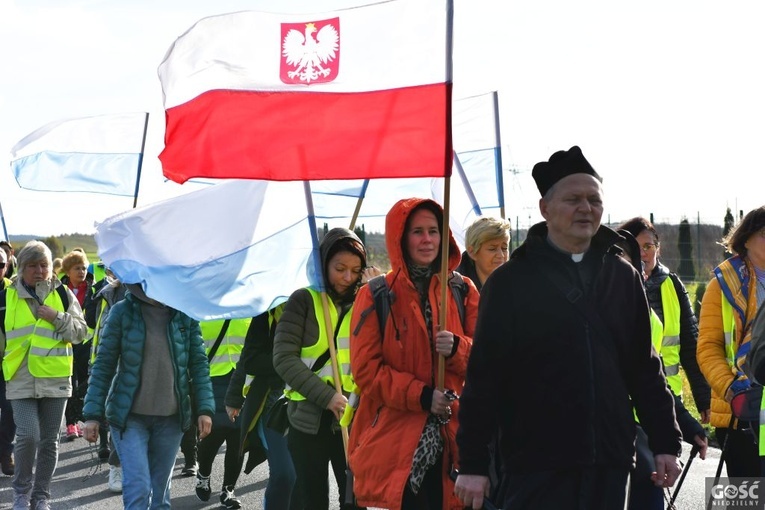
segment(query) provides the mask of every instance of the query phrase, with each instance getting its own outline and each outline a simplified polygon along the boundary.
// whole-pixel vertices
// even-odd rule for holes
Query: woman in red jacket
[[[445,331],[438,331],[439,306],[441,299],[440,265],[442,239],[449,244],[448,265],[450,272],[459,264],[460,252],[450,233],[445,239],[441,232],[443,212],[440,206],[432,200],[413,198],[398,201],[386,216],[386,243],[392,269],[385,277],[391,298],[390,309],[382,335],[374,307],[374,302],[369,286],[362,287],[356,298],[351,324],[351,365],[356,383],[361,391],[361,400],[352,425],[349,446],[350,466],[354,476],[354,492],[359,505],[394,509],[461,509],[462,505],[454,495],[449,473],[457,459],[456,442],[458,402],[449,400],[445,390],[461,393],[477,314],[478,293],[473,283],[466,279],[467,291],[464,297],[464,322],[452,292],[448,292],[447,321]],[[444,391],[437,388],[438,356],[445,356]],[[444,424],[450,412],[451,420]]]

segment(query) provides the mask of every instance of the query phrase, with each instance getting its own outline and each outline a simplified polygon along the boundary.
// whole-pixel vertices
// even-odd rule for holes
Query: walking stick
[[[683,470],[672,495],[667,507],[667,510],[674,510],[675,508],[674,503],[679,493],[680,489],[694,459],[699,452],[701,448],[696,444],[694,444],[690,453],[689,458]]]
[[[727,434],[726,432],[725,438],[721,447],[721,451],[720,458],[712,486],[717,485],[718,482],[721,476],[722,468],[727,448],[729,436],[736,422],[736,417],[732,413]],[[709,497],[706,509],[711,510],[714,500],[711,493]]]

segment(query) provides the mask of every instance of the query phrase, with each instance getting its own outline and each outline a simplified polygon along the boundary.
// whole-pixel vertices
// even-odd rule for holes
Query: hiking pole
[[[695,443],[692,447],[688,460],[684,467],[671,498],[668,503],[667,510],[671,510],[675,509],[674,503],[679,493],[681,487],[693,461],[696,456],[700,450],[700,446]]]
[[[722,468],[724,462],[726,451],[728,444],[728,440],[731,432],[736,422],[736,418],[732,414],[728,429],[728,430],[721,446],[721,451],[720,458],[716,472],[714,481],[712,485],[713,486],[717,485],[721,476]],[[709,497],[706,509],[711,510],[714,502],[715,501],[711,493]]]

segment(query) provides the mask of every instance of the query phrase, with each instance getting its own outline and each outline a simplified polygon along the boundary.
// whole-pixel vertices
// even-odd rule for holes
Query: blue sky
[[[577,144],[606,181],[606,219],[616,221],[653,212],[658,221],[678,222],[683,217],[721,224],[726,207],[748,210],[763,204],[761,148],[765,139],[765,69],[763,65],[765,4],[753,0],[731,3],[681,0],[672,2],[538,1],[455,0],[454,81],[455,98],[499,89],[508,218],[523,227],[539,219],[536,204],[538,196],[529,172],[532,166],[555,151]],[[149,111],[151,115],[138,204],[143,205],[187,192],[192,186],[164,182],[157,157],[163,146],[164,124],[161,92],[155,69],[174,40],[201,17],[241,10],[314,12],[356,5],[357,1],[174,0],[80,1],[0,0],[0,145],[7,155],[18,140],[42,125],[62,118],[130,111]],[[0,172],[0,202],[10,234],[52,234],[94,231],[93,223],[132,207],[132,199],[89,194],[28,192],[18,188],[9,170]]]

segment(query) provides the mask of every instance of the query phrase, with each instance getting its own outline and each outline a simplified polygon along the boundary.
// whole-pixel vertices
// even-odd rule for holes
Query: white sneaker
[[[111,492],[117,493],[121,493],[123,489],[122,484],[122,472],[121,467],[115,466],[110,466],[108,483],[108,487]]]

